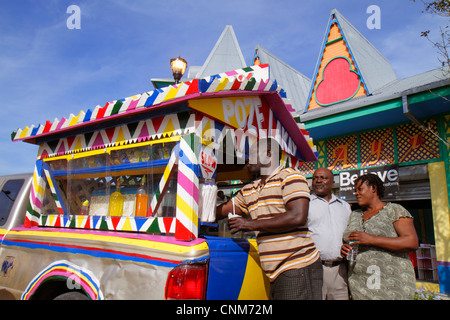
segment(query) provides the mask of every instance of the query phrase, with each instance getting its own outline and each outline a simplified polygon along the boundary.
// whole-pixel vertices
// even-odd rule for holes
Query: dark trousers
[[[282,273],[271,283],[270,290],[270,300],[322,300],[323,272],[321,260],[319,260],[309,266],[299,269],[294,269],[288,270]]]

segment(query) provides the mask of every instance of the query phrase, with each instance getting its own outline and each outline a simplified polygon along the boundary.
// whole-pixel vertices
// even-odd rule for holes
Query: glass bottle
[[[110,197],[109,208],[109,215],[112,216],[121,216],[123,208],[124,198],[120,191],[120,186],[121,180],[119,179],[118,178],[117,183],[116,191],[112,193]]]
[[[86,199],[82,204],[81,210],[80,211],[80,215],[88,215],[89,203],[88,199],[87,201]]]
[[[359,248],[358,244],[355,243],[355,241],[350,241],[349,244],[351,247],[351,249],[348,254],[347,259],[350,262],[354,262],[356,261],[356,257],[358,253]]]
[[[136,201],[135,216],[139,217],[143,217],[147,216],[147,205],[148,197],[147,192],[144,186],[145,186],[145,175],[144,175],[141,181],[141,185],[138,189],[136,193]]]

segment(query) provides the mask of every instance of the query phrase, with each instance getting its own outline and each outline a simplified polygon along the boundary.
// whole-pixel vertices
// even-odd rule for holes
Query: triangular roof
[[[194,77],[196,78],[200,78],[224,72],[226,70],[234,70],[246,67],[247,65],[244,59],[238,42],[232,26],[231,25],[227,25],[201,68]]]
[[[286,63],[264,48],[258,45],[256,46],[253,61],[257,64],[269,64],[269,79],[276,79],[282,88],[286,90],[287,97],[291,102],[294,109],[297,114],[301,114],[304,111],[312,81],[307,77]]]
[[[325,107],[361,96],[369,95],[397,78],[390,63],[358,30],[335,9],[333,9],[330,16],[324,37],[320,54],[317,61],[314,75],[305,112],[320,107]]]

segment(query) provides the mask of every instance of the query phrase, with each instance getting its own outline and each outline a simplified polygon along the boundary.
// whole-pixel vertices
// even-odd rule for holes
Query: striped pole
[[[169,180],[173,173],[177,163],[178,163],[179,151],[179,143],[173,149],[167,165],[161,178],[159,183],[158,188],[155,192],[152,198],[150,206],[147,213],[147,216],[151,216],[155,215],[163,198],[165,192],[167,188]]]
[[[56,182],[54,178],[50,173],[50,169],[48,164],[44,162],[43,165],[43,169],[45,173],[46,179],[51,191],[52,196],[55,202],[55,204],[59,212],[59,214],[67,214],[67,211],[62,197],[59,191],[55,186]]]
[[[28,228],[34,226],[38,226],[40,221],[42,205],[45,193],[45,186],[46,182],[44,177],[43,166],[43,160],[37,160],[36,162],[30,194],[30,198],[25,218],[24,227]]]
[[[194,134],[182,136],[180,143],[180,148],[178,165],[177,188],[176,217],[175,238],[179,240],[190,241],[198,238],[198,229],[199,219],[198,215],[199,187],[199,171],[197,154],[196,150],[199,145],[199,138]]]

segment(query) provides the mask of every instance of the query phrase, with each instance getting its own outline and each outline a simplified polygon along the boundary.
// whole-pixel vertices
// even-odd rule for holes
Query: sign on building
[[[356,200],[354,195],[355,189],[355,182],[358,177],[362,175],[369,174],[377,174],[384,184],[385,190],[384,199],[390,199],[395,198],[399,191],[399,172],[398,165],[389,165],[380,167],[370,168],[354,170],[342,171],[339,174],[339,194],[340,198],[349,201]]]

